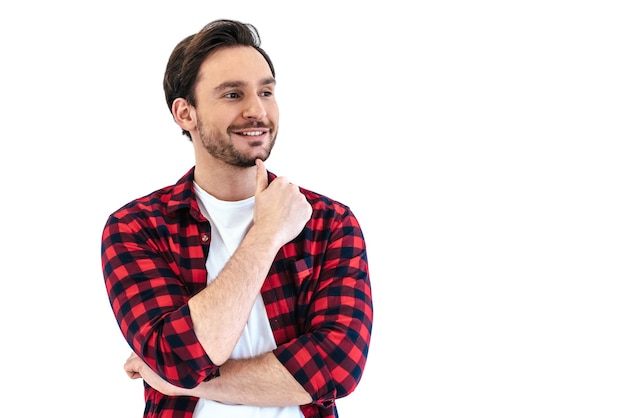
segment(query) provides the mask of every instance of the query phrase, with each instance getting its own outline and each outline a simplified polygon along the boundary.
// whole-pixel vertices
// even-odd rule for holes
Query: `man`
[[[335,400],[353,392],[363,374],[371,336],[373,309],[365,244],[359,224],[348,206],[293,184],[267,171],[264,165],[277,138],[279,113],[274,94],[276,81],[273,63],[260,45],[260,38],[254,26],[231,20],[217,20],[180,42],[170,56],[164,78],[165,97],[174,119],[194,146],[195,164],[177,183],[132,201],[113,213],[106,222],[102,238],[102,265],[106,287],[116,319],[133,352],[124,367],[130,377],[145,379],[145,417],[337,417]]]

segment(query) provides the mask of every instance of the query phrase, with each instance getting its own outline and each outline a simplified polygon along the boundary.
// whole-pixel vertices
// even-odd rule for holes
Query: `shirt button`
[[[201,240],[203,241],[201,242],[207,243],[205,242],[209,241],[209,235],[205,233],[206,234],[202,234]]]

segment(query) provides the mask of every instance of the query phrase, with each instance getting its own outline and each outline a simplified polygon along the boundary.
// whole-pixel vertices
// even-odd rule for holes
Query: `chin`
[[[254,167],[256,164],[256,160],[257,158],[262,160],[263,161],[264,161],[268,158],[264,156],[252,156],[254,157],[246,158],[241,158],[236,161],[235,160],[232,164],[238,167],[243,168],[247,168]]]
[[[266,161],[269,157],[271,153],[271,150],[262,149],[257,152],[253,154],[252,160],[252,164],[254,165],[257,158],[263,160],[261,161]]]

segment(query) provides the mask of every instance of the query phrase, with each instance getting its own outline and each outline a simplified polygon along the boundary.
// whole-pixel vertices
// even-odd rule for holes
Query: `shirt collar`
[[[187,209],[194,218],[205,221],[207,219],[201,214],[194,190],[193,185],[195,166],[190,169],[172,186],[167,206],[167,213],[173,215],[177,210]],[[268,179],[270,183],[276,177],[275,174],[268,172]]]

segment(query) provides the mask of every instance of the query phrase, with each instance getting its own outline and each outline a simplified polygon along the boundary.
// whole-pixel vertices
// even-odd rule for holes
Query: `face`
[[[278,107],[274,96],[275,82],[268,64],[260,53],[251,47],[236,46],[218,50],[209,56],[201,66],[195,90],[196,96],[196,115],[198,135],[203,147],[212,157],[230,165],[241,167],[250,167],[255,165],[256,158],[266,160],[269,156],[276,139],[278,127]]]

